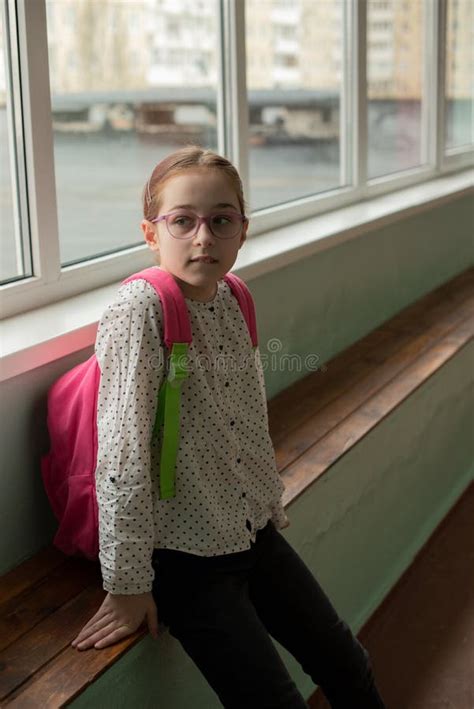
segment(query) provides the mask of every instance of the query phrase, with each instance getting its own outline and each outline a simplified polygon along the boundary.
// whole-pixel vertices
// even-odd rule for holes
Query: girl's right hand
[[[80,650],[88,649],[93,646],[98,649],[106,647],[135,632],[146,618],[149,631],[155,640],[158,635],[158,619],[157,608],[152,593],[145,593],[128,595],[108,593],[98,611],[88,622],[72,642],[72,646]]]

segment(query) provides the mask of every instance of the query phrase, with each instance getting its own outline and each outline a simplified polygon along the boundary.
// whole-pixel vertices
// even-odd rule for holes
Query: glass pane
[[[4,283],[31,275],[31,263],[26,269],[25,262],[25,256],[30,254],[29,243],[23,245],[21,234],[16,201],[18,196],[15,151],[14,128],[14,119],[12,99],[12,85],[10,72],[9,47],[5,18],[0,7],[0,283]],[[25,235],[28,231],[27,224],[23,224]]]
[[[373,178],[421,165],[421,106],[423,86],[423,64],[425,52],[423,0],[367,0],[367,73],[368,95],[368,179]]]
[[[343,0],[246,0],[246,44],[249,115],[249,154],[250,200],[253,211],[341,186],[340,145],[340,109],[343,75]]]
[[[473,107],[474,97],[473,88],[474,66],[474,43],[473,0],[448,0],[447,7],[446,77],[446,120],[445,143],[446,149],[474,143],[474,112]]]
[[[53,117],[55,164],[61,259],[62,265],[144,243],[140,226],[142,189],[156,163],[169,153],[191,141],[216,150],[217,18],[217,0],[47,0],[48,41]]]

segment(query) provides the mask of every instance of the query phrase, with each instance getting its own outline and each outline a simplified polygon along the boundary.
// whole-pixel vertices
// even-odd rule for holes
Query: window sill
[[[248,240],[240,251],[233,272],[247,281],[300,260],[380,227],[402,220],[413,214],[425,211],[473,192],[474,170],[467,170],[462,172],[436,179],[339,209],[264,233]],[[0,380],[8,379],[94,345],[98,322],[104,309],[114,298],[121,281],[7,319],[1,323],[2,361]]]

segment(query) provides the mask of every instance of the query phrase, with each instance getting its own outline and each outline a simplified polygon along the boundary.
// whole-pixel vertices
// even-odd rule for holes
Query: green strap
[[[188,343],[174,343],[169,358],[169,368],[168,375],[159,392],[157,412],[152,437],[158,436],[162,424],[164,424],[163,437],[160,464],[160,499],[167,499],[175,497],[175,473],[177,452],[179,443],[180,419],[180,407],[181,383],[187,377],[189,372],[186,366],[187,357],[182,357],[188,353]]]
[[[158,436],[161,427],[164,423],[164,428],[160,464],[160,499],[169,499],[175,497],[175,475],[177,451],[179,443],[180,421],[180,409],[181,383],[189,374],[186,364],[188,349],[188,343],[174,343],[169,358],[169,370],[167,378],[160,389],[158,397],[158,403],[152,439]],[[257,346],[253,346],[253,350],[257,350]]]

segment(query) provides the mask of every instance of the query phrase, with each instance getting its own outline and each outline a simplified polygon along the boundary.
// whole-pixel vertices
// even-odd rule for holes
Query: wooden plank
[[[472,298],[474,291],[474,268],[471,268],[430,292],[425,295],[403,309],[386,322],[387,326],[395,327],[397,325],[416,325],[420,318],[428,318],[425,324],[433,324],[435,321],[443,312],[454,311],[464,303],[467,299]],[[440,310],[437,309],[441,306]]]
[[[332,380],[338,377],[350,367],[357,366],[356,362],[362,358],[370,360],[377,358],[381,361],[409,341],[413,333],[426,331],[426,334],[436,339],[466,317],[474,307],[474,267],[415,302],[336,356],[319,370],[299,380],[269,401],[268,407],[271,434],[276,440],[280,432],[287,432],[288,421],[299,423],[297,410],[293,410],[302,397],[313,395],[316,402],[318,392],[330,388]],[[422,320],[423,326],[418,325]]]
[[[68,557],[53,546],[49,545],[38,552],[32,557],[21,563],[16,567],[1,577],[0,595],[0,615],[2,611],[1,607],[13,597],[18,595],[33,583],[46,576],[54,569],[66,561]]]
[[[433,329],[433,326],[438,325],[442,328],[445,318],[462,310],[470,303],[472,308],[473,293],[466,294],[460,299],[459,294],[452,293],[445,296],[443,300],[439,299],[431,304],[424,307],[419,303],[414,304],[411,308],[396,315],[385,323],[386,328],[396,332],[403,332],[418,333],[428,329]]]
[[[405,321],[409,322],[412,317],[416,320],[420,313],[424,313],[426,329],[433,325],[439,327],[439,332],[433,331],[434,337],[443,333],[443,324],[439,325],[439,321],[445,321],[448,330],[451,326],[450,318],[454,317],[456,321],[463,319],[472,306],[474,294],[474,268],[467,271],[446,284],[428,294],[388,320],[380,326],[333,358],[326,366],[331,371],[345,369],[347,363],[356,360],[365,349],[378,351],[382,343],[392,347],[396,346],[396,341],[393,337],[393,331],[397,329],[397,324],[402,325]],[[300,380],[272,399],[269,403],[269,411],[291,400],[293,396],[303,395],[319,380],[317,386],[324,386],[325,382],[321,380],[320,372],[306,376],[306,381]],[[408,336],[412,331],[407,327]],[[312,376],[314,383],[309,381]]]
[[[29,631],[38,623],[81,592],[87,586],[100,583],[100,568],[98,563],[78,558],[70,558],[47,576],[36,582],[18,596],[12,598],[2,606],[0,620],[0,651]]]
[[[395,362],[402,357],[408,362],[412,353],[418,354],[427,349],[441,337],[447,334],[465,320],[474,310],[474,298],[466,300],[455,312],[445,313],[426,330],[417,336],[412,332],[393,333],[384,326],[360,341],[361,349],[351,348],[353,352],[350,360],[346,355],[331,361],[323,379],[320,372],[316,372],[305,378],[305,386],[287,390],[284,397],[276,396],[269,407],[269,427],[272,440],[276,450],[280,450],[292,432],[302,427],[310,418],[348,390],[352,390],[373,375],[375,363],[382,364],[395,357]]]
[[[68,646],[31,677],[18,689],[7,697],[1,706],[16,707],[20,709],[36,709],[40,707],[47,709],[56,709],[64,706],[80,694],[122,656],[126,652],[144,637],[145,631],[143,627],[132,635],[113,645],[99,650],[94,648],[82,651]]]
[[[377,356],[381,359],[388,357],[399,345],[409,341],[416,326],[409,327],[405,321],[405,316],[397,315],[349,347],[323,366],[323,370],[318,370],[301,379],[271,399],[268,406],[269,415],[271,418],[272,434],[278,435],[279,419],[289,407],[306,395],[315,394],[331,385],[331,378],[338,378],[342,372],[347,372],[348,366],[354,366],[356,362],[363,357],[369,358]],[[452,327],[453,323],[459,322],[472,307],[473,299],[473,293],[464,293],[462,302],[455,305],[447,299],[436,298],[436,313],[432,315],[432,322],[426,321],[426,330],[431,331],[434,338],[439,336]],[[401,323],[397,328],[397,321],[403,316]],[[395,331],[399,331],[399,337],[394,336]],[[291,419],[295,412],[291,411]]]
[[[379,328],[331,359],[323,368],[312,373],[295,383],[271,399],[268,406],[270,432],[274,443],[278,442],[279,437],[286,435],[290,426],[295,428],[302,423],[307,412],[308,400],[314,405],[313,412],[324,405],[338,394],[341,383],[345,382],[345,388],[358,376],[362,376],[371,369],[367,362],[372,352],[385,351],[387,347],[401,346],[404,341],[408,342],[412,339],[412,335],[405,335],[399,344],[395,345],[393,333],[383,331]]]
[[[419,357],[437,346],[436,342],[432,343],[424,334],[413,339],[386,362],[372,366],[366,375],[349,384],[342,380],[337,390],[333,389],[331,400],[325,406],[321,400],[314,414],[310,411],[312,406],[308,406],[308,413],[303,423],[288,431],[281,441],[274,446],[277,465],[280,473],[313,445],[323,438],[333,428],[388,385],[390,381],[399,375]],[[465,336],[474,336],[474,325],[471,316],[459,324],[439,340],[449,342],[451,337],[458,338],[461,343],[465,343]],[[304,400],[299,404],[304,407]]]
[[[2,671],[0,678],[0,697],[4,698],[20,686],[46,664],[50,662],[69,645],[89,619],[96,613],[106,594],[100,586],[96,585],[86,589],[35,626],[16,641],[12,643],[0,653],[0,664]]]
[[[371,397],[325,436],[310,447],[297,459],[285,468],[282,473],[286,488],[283,497],[283,505],[292,502],[301,494],[348,450],[360,440],[451,358],[472,339],[473,324],[471,320],[459,326],[459,331],[450,334],[431,348],[410,365],[405,368],[377,393]]]
[[[411,365],[403,370],[399,376],[395,377],[366,402],[363,406],[364,411],[372,417],[376,417],[379,423],[397,406],[409,396],[417,388],[425,382],[474,337],[474,316],[472,316],[437,343],[427,352],[420,357]]]

